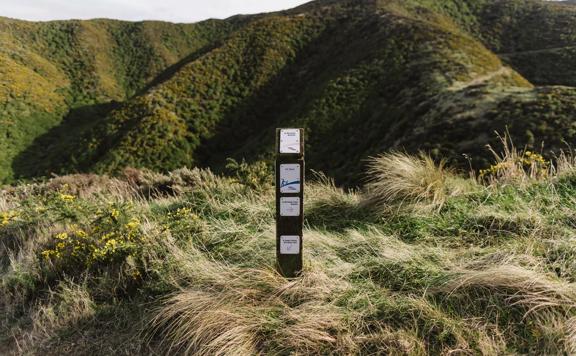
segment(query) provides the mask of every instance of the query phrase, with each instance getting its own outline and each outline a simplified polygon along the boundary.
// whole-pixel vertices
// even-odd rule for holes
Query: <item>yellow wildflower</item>
[[[55,251],[50,250],[46,250],[41,253],[41,254],[44,258],[48,260],[54,252]]]
[[[115,249],[117,245],[117,241],[115,239],[111,239],[107,241],[105,247],[107,249],[109,248],[113,250]]]
[[[86,238],[87,237],[87,233],[84,231],[80,229],[81,230],[78,230],[74,231],[74,234],[78,237],[82,238]]]
[[[140,226],[140,222],[137,218],[133,218],[127,225],[126,223],[126,228],[130,230],[134,230],[138,228]]]
[[[65,232],[61,233],[60,233],[55,236],[56,239],[60,240],[64,240],[68,239],[68,234]]]
[[[0,226],[7,226],[10,222],[10,218],[8,214],[6,213],[2,213],[1,218],[2,216],[2,222],[1,220]]]
[[[191,209],[189,208],[181,208],[177,210],[176,215],[181,217],[189,215],[191,213]]]
[[[14,211],[10,211],[6,212],[0,213],[0,227],[3,227],[8,225],[13,221],[19,216],[19,213],[18,213]]]
[[[110,215],[113,220],[116,221],[117,221],[118,217],[119,217],[120,213],[117,209],[112,208],[110,211]]]
[[[105,241],[110,239],[117,234],[114,233],[116,232],[112,232],[110,233],[104,234],[100,239],[101,241]]]
[[[75,200],[75,196],[71,195],[63,194],[61,193],[59,196],[60,200],[67,202],[70,202]]]

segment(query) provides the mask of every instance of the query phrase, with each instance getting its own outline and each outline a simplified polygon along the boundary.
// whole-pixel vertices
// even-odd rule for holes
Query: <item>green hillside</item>
[[[131,97],[164,72],[172,70],[179,62],[213,46],[235,28],[235,21],[209,21],[188,25],[178,25],[156,22],[132,23],[108,20],[78,21],[62,21],[35,23],[0,18],[0,155],[0,181],[10,181],[14,175],[28,165],[34,166],[40,162],[18,161],[17,157],[43,135],[61,130],[66,140],[79,135],[80,131],[95,124],[114,104]],[[43,151],[51,146],[42,146]]]
[[[47,24],[22,23],[13,36],[32,49],[43,54],[33,38],[25,38],[28,26],[56,26],[53,36],[87,35],[93,44],[81,46],[88,53],[99,53],[75,64],[65,62],[66,49],[54,54],[42,70],[67,71],[49,85],[59,85],[76,94],[76,102],[92,102],[68,112],[66,121],[55,127],[61,116],[52,115],[52,121],[32,118],[18,122],[49,122],[24,135],[37,138],[33,143],[17,140],[24,150],[15,155],[5,176],[30,177],[73,172],[118,172],[127,166],[144,167],[165,171],[184,166],[208,166],[220,171],[228,157],[270,160],[274,128],[281,126],[305,126],[308,138],[308,159],[312,167],[332,174],[339,183],[357,185],[363,159],[388,149],[428,150],[436,157],[449,157],[454,165],[469,165],[462,155],[470,156],[475,167],[484,167],[483,146],[492,140],[494,131],[510,130],[518,143],[538,150],[543,142],[551,152],[574,140],[573,114],[576,74],[573,70],[576,12],[574,5],[530,0],[478,1],[474,0],[348,1],[315,1],[287,12],[186,25],[173,25],[156,23],[130,24],[108,21]],[[63,31],[62,26],[83,29]],[[48,33],[41,43],[50,43]],[[88,68],[91,76],[81,74]]]

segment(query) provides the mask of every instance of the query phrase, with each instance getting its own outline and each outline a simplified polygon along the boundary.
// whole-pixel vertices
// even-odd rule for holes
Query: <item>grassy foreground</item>
[[[182,169],[166,175],[128,169],[120,179],[93,175],[63,176],[46,182],[7,188],[0,192],[0,354],[151,354],[415,354],[559,354],[576,352],[576,198],[576,174],[569,159],[564,159],[552,170],[533,153],[509,154],[484,173],[484,183],[458,177],[426,158],[391,153],[374,160],[365,192],[343,192],[322,176],[306,187],[305,273],[301,279],[285,280],[274,271],[274,194],[263,169],[236,164],[237,179],[218,177],[207,171]]]

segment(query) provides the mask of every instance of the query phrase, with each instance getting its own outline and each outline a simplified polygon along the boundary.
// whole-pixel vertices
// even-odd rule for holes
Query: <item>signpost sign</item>
[[[303,222],[304,162],[304,142],[303,129],[286,128],[288,129],[277,129],[277,137],[276,184],[276,246],[278,270],[284,276],[290,278],[296,277],[302,272]]]

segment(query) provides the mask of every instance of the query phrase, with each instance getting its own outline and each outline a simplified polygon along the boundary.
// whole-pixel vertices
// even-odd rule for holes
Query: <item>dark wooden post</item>
[[[278,270],[284,276],[290,278],[296,277],[302,272],[303,227],[304,167],[304,129],[277,129],[276,136],[276,151],[277,155],[276,166],[276,246]]]

